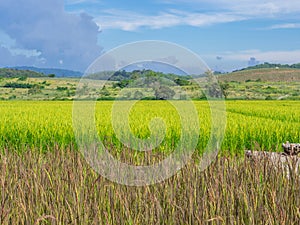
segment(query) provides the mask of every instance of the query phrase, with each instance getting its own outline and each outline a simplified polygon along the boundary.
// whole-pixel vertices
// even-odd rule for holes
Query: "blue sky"
[[[183,46],[195,52],[214,70],[228,71],[247,66],[251,57],[260,62],[289,63],[295,63],[300,62],[300,0],[288,0],[284,1],[276,0],[171,0],[129,0],[125,1],[105,0],[1,0],[0,5],[0,67],[6,66],[25,65],[31,66],[65,68],[84,71],[92,61],[105,52],[122,44],[135,41],[150,40],[160,40],[173,42]]]

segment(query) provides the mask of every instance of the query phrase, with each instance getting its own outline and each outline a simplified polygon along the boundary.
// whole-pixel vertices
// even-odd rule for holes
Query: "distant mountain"
[[[29,77],[41,77],[45,76],[44,74],[37,72],[29,70],[21,70],[10,68],[0,68],[0,78],[6,78]]]
[[[134,70],[130,72],[123,70],[114,72],[112,71],[105,71],[88,75],[87,78],[99,80],[119,81],[120,87],[125,84],[125,86],[130,83],[134,83],[134,81],[136,81],[140,79],[144,79],[144,78],[149,81],[146,82],[152,82],[156,80],[170,80],[179,85],[182,86],[190,84],[190,80],[191,78],[190,76],[173,74],[171,73],[166,74],[161,72],[157,72],[152,70]]]
[[[13,67],[10,69],[22,70],[26,70],[33,71],[39,73],[45,74],[46,75],[55,74],[55,77],[80,77],[84,74],[82,72],[69,70],[62,69],[48,68],[42,68],[32,67],[24,66],[21,66],[17,67]]]
[[[238,70],[232,71],[235,72],[247,70],[260,69],[267,69],[271,68],[280,69],[278,68],[285,69],[300,69],[300,63],[290,65],[288,64],[276,64],[265,62],[266,63],[255,65],[256,66],[251,66]]]
[[[160,72],[165,74],[169,74],[182,75],[182,76],[187,75],[184,71],[179,68],[173,66],[166,63],[153,61],[148,61],[146,62],[142,62],[131,64],[123,68],[124,71],[130,72],[138,70],[151,70],[155,72]]]

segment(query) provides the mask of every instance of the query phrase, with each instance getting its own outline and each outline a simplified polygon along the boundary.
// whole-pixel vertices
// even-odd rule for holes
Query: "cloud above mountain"
[[[0,54],[2,59],[8,64],[17,65],[26,62],[32,65],[50,67],[59,67],[70,68],[80,70],[84,70],[97,57],[101,54],[101,48],[98,44],[98,40],[99,28],[90,15],[84,13],[80,14],[67,13],[64,9],[64,4],[62,0],[0,0],[0,29],[1,33],[10,39],[9,41],[1,42]],[[5,64],[2,60],[1,64]]]

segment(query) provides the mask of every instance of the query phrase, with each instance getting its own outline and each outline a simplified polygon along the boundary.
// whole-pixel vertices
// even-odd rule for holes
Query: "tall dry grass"
[[[129,187],[113,183],[95,173],[86,163],[83,157],[77,152],[70,149],[57,149],[43,154],[33,150],[29,150],[21,154],[16,153],[6,150],[0,154],[0,224],[300,224],[300,178],[294,174],[288,180],[283,172],[275,169],[268,161],[254,161],[231,157],[220,157],[204,172],[199,171],[195,163],[191,163],[171,178],[159,184],[142,187]]]

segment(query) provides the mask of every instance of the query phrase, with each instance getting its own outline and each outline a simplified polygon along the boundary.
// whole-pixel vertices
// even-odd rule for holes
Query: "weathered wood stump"
[[[285,144],[282,144],[283,150],[283,152],[275,152],[257,151],[253,151],[249,150],[245,151],[245,154],[247,158],[252,160],[259,161],[267,160],[269,162],[277,169],[282,169],[286,174],[289,179],[292,173],[293,174],[297,174],[300,176],[299,172],[300,170],[300,158],[298,155],[300,152],[300,144],[298,144],[286,142]]]
[[[287,141],[285,145],[283,142],[282,146],[284,150],[284,151],[283,155],[284,154],[291,156],[295,156],[295,155],[297,156],[300,152],[300,144],[298,143],[290,143]]]

